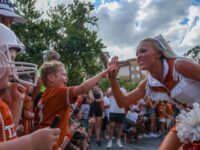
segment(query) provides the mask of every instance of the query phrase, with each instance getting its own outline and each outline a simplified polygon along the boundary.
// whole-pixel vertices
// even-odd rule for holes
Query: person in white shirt
[[[110,102],[110,91],[108,88],[105,93],[104,100],[103,98],[104,102],[104,115],[102,129],[104,133],[105,138],[108,139],[109,127],[109,116]]]
[[[122,146],[121,141],[120,139],[122,135],[122,123],[124,122],[125,116],[125,109],[123,108],[119,108],[119,107],[116,102],[114,95],[113,96],[112,91],[109,92],[111,92],[110,101],[110,106],[109,123],[109,140],[107,146],[107,148],[111,148],[112,146],[112,138],[114,134],[115,129],[116,129],[117,135],[117,147],[122,148],[123,148],[123,144]],[[123,88],[121,87],[120,89],[122,93],[126,94],[128,92]]]

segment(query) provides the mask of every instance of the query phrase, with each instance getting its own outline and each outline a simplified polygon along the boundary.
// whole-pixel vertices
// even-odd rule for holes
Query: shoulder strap
[[[159,86],[161,87],[151,87],[153,86],[149,87],[154,91],[156,92],[167,93],[169,96],[170,94],[170,92],[174,87],[177,83],[179,81],[175,81],[173,78],[173,71],[174,63],[175,59],[168,59],[167,62],[169,67],[168,72],[165,79],[163,83],[164,86],[165,84],[165,87]]]

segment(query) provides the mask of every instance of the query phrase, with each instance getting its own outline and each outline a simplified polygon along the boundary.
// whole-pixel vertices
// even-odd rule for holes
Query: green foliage
[[[194,60],[199,64],[200,64],[200,46],[197,46],[193,48],[186,52],[184,55],[185,56]]]
[[[138,83],[132,83],[129,81],[125,79],[119,79],[120,86],[123,87],[129,92],[135,89],[138,85]],[[106,78],[104,79],[102,79],[99,83],[99,87],[105,92],[110,86],[109,80]]]
[[[138,83],[133,83],[125,79],[120,79],[119,82],[122,87],[123,87],[129,92],[135,89],[138,85]]]
[[[103,66],[99,59],[101,54],[101,50],[106,47],[99,38],[98,40],[97,31],[93,28],[96,27],[97,29],[97,18],[90,13],[94,10],[94,6],[89,2],[79,2],[78,0],[74,0],[74,3],[67,6],[62,4],[50,9],[44,20],[43,12],[36,10],[35,5],[36,0],[17,0],[16,3],[17,10],[26,18],[27,22],[26,24],[16,24],[11,27],[15,32],[21,41],[25,44],[26,48],[26,52],[19,57],[18,57],[20,61],[26,61],[35,63],[39,65],[43,64],[43,52],[51,48],[59,52],[61,56],[61,60],[66,66],[69,78],[69,84],[72,85],[80,84],[85,77],[92,76],[101,70]]]
[[[102,40],[97,38],[97,32],[94,30],[89,30],[89,25],[95,26],[97,19],[95,16],[91,16],[91,11],[95,8],[90,2],[84,3],[74,0],[74,4],[71,4],[67,7],[63,5],[59,5],[56,7],[50,10],[48,14],[51,19],[51,28],[53,29],[54,35],[52,39],[52,44],[55,49],[61,54],[61,61],[65,63],[67,68],[70,84],[78,84],[83,81],[84,76],[82,75],[91,76],[95,74],[103,68],[102,64],[98,62],[98,58],[100,57],[101,51],[105,46],[102,44]]]
[[[108,79],[106,78],[102,79],[99,83],[99,86],[102,90],[104,93],[110,86],[110,84]]]
[[[26,49],[25,53],[21,55],[22,56],[17,58],[21,60],[22,61],[26,61],[35,63],[39,65],[43,62],[42,56],[44,50],[48,49],[49,44],[48,41],[48,30],[49,30],[48,26],[48,22],[44,20],[41,18],[42,14],[42,12],[37,11],[35,8],[35,0],[19,0],[15,3],[18,10],[26,19],[26,24],[15,24],[11,27],[22,42],[25,45]]]

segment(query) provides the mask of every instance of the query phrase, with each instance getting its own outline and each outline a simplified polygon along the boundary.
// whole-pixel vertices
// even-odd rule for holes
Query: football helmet
[[[0,23],[0,78],[5,74],[6,70],[6,68],[10,68],[12,73],[13,79],[23,84],[26,84],[35,86],[37,82],[37,65],[32,63],[12,61],[11,58],[9,50],[12,49],[16,50],[17,51],[22,51],[25,49],[24,46],[19,40],[13,31],[4,25]],[[34,82],[29,82],[24,80],[19,77],[24,75],[28,75],[33,81]]]

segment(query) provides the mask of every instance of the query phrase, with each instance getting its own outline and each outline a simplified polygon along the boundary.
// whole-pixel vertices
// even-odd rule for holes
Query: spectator
[[[144,125],[143,127],[144,120],[140,117],[140,113],[139,108],[137,105],[133,105],[129,110],[126,115],[125,124],[124,133],[125,131],[125,141],[126,143],[130,143],[132,138],[133,137],[136,142],[139,143],[140,143],[139,137],[138,137],[141,132],[141,130],[143,130]]]
[[[119,108],[119,107],[116,102],[115,98],[112,92],[113,91],[109,91],[111,92],[110,99],[110,106],[109,123],[109,140],[107,146],[107,148],[111,148],[112,146],[112,138],[114,134],[115,129],[116,129],[117,135],[117,147],[122,148],[123,148],[123,145],[121,143],[121,137],[123,133],[122,130],[122,123],[124,122],[125,116],[125,109],[123,108]],[[127,93],[125,89],[121,87],[120,90],[123,91],[121,92],[125,94]],[[118,83],[119,85],[119,81],[118,79]]]
[[[92,122],[96,124],[94,125],[90,125],[88,130],[89,138],[89,140],[92,134],[93,128],[95,129],[96,140],[96,144],[99,146],[101,146],[100,135],[101,131],[102,119],[103,111],[101,106],[102,106],[103,97],[103,93],[99,87],[97,86],[99,85],[95,85],[89,93],[89,98],[90,98],[92,102],[90,106],[89,117],[90,118],[94,118],[95,122]]]
[[[110,102],[110,91],[108,88],[105,93],[104,100],[104,112],[103,125],[102,129],[106,139],[110,138],[109,137],[108,135],[109,133],[109,116]]]
[[[165,105],[164,101],[160,101],[158,105],[158,109],[159,123],[159,134],[162,135],[163,135],[165,131],[166,121],[166,103]]]
[[[89,116],[88,118],[89,114],[90,107],[89,100],[89,99],[87,94],[86,94],[82,96],[84,97],[83,98],[81,108],[82,113],[83,111],[83,118],[82,123],[84,128],[88,129],[89,125],[88,127]]]
[[[24,23],[26,22],[24,18],[16,13],[13,5],[11,1],[10,0],[6,0],[6,1],[1,0],[0,3],[0,22],[8,27],[10,27],[10,26],[13,22],[20,23]]]

